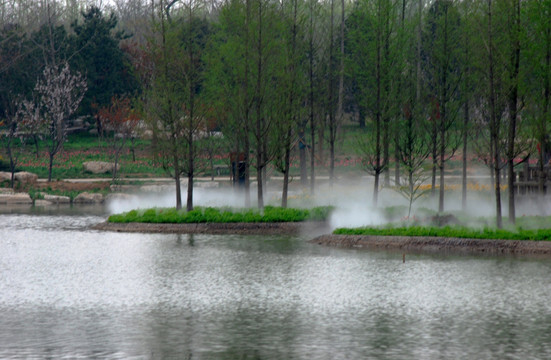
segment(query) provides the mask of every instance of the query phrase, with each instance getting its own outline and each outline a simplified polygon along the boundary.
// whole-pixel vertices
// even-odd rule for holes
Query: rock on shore
[[[6,194],[2,193],[1,195],[0,193],[0,204],[5,204],[9,205],[16,204],[32,204],[33,202],[29,194],[25,193],[18,193]]]
[[[14,180],[22,185],[33,184],[37,183],[38,177],[36,174],[22,171],[23,172],[18,172],[14,173]],[[11,181],[11,172],[0,172],[0,182],[7,181]]]
[[[83,192],[74,198],[73,203],[78,204],[99,204],[103,203],[104,199],[103,195],[98,193],[93,193]]]

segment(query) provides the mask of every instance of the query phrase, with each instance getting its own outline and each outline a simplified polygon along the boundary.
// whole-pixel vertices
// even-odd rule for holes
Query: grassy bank
[[[133,210],[126,213],[113,215],[109,217],[108,221],[112,223],[127,223],[131,222],[152,223],[234,223],[243,222],[247,223],[270,222],[291,222],[314,221],[323,221],[327,219],[333,207],[318,207],[310,209],[297,209],[266,206],[263,211],[255,209],[243,209],[200,207],[188,212],[184,210],[177,210],[173,208],[156,208],[144,210]]]
[[[337,229],[332,233],[342,235],[360,235],[383,236],[433,237],[456,238],[483,239],[523,240],[546,241],[551,241],[551,229],[547,228],[543,229],[527,229],[520,227],[512,229],[495,229],[486,227],[481,229],[476,229],[458,226],[447,226],[443,227],[425,226],[410,226],[408,227],[402,226],[400,227],[372,227],[350,228],[341,228]]]

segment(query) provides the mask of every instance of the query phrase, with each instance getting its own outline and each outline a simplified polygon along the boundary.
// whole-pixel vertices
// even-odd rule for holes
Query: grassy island
[[[108,222],[113,223],[129,223],[133,222],[144,223],[165,223],[169,224],[202,223],[270,223],[293,222],[316,221],[326,221],[333,207],[317,207],[309,209],[286,208],[267,206],[263,210],[253,209],[216,208],[208,207],[198,207],[191,211],[181,210],[177,210],[174,208],[156,208],[140,210],[134,210],[121,214],[112,215],[108,218]]]
[[[453,227],[449,226],[443,227],[421,226],[413,226],[409,227],[390,227],[382,228],[372,227],[350,228],[342,228],[336,229],[333,233],[337,235],[357,235],[380,236],[392,236],[425,237],[458,238],[473,239],[490,239],[547,241],[551,240],[551,229],[525,229],[519,228],[515,230],[494,229],[490,228],[476,229],[461,227]]]

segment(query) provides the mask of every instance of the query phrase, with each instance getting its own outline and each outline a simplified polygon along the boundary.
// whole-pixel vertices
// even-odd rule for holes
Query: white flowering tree
[[[60,66],[47,66],[44,71],[41,78],[37,82],[35,89],[38,100],[38,105],[40,112],[40,120],[35,126],[45,130],[44,139],[47,145],[47,149],[49,157],[49,164],[48,181],[51,182],[53,159],[62,150],[67,134],[67,121],[76,111],[87,89],[86,78],[79,73],[72,73],[67,62]]]

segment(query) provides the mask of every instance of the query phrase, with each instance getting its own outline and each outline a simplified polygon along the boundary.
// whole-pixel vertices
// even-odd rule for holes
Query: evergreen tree
[[[127,94],[131,94],[137,90],[138,84],[135,78],[129,61],[119,45],[120,41],[126,37],[122,32],[116,31],[117,23],[117,17],[112,13],[105,17],[99,7],[91,6],[88,10],[82,13],[83,23],[75,22],[71,25],[75,35],[71,36],[71,63],[73,68],[87,76],[88,86],[88,91],[81,104],[80,114],[87,115],[91,114],[98,108],[109,106],[112,97]]]

